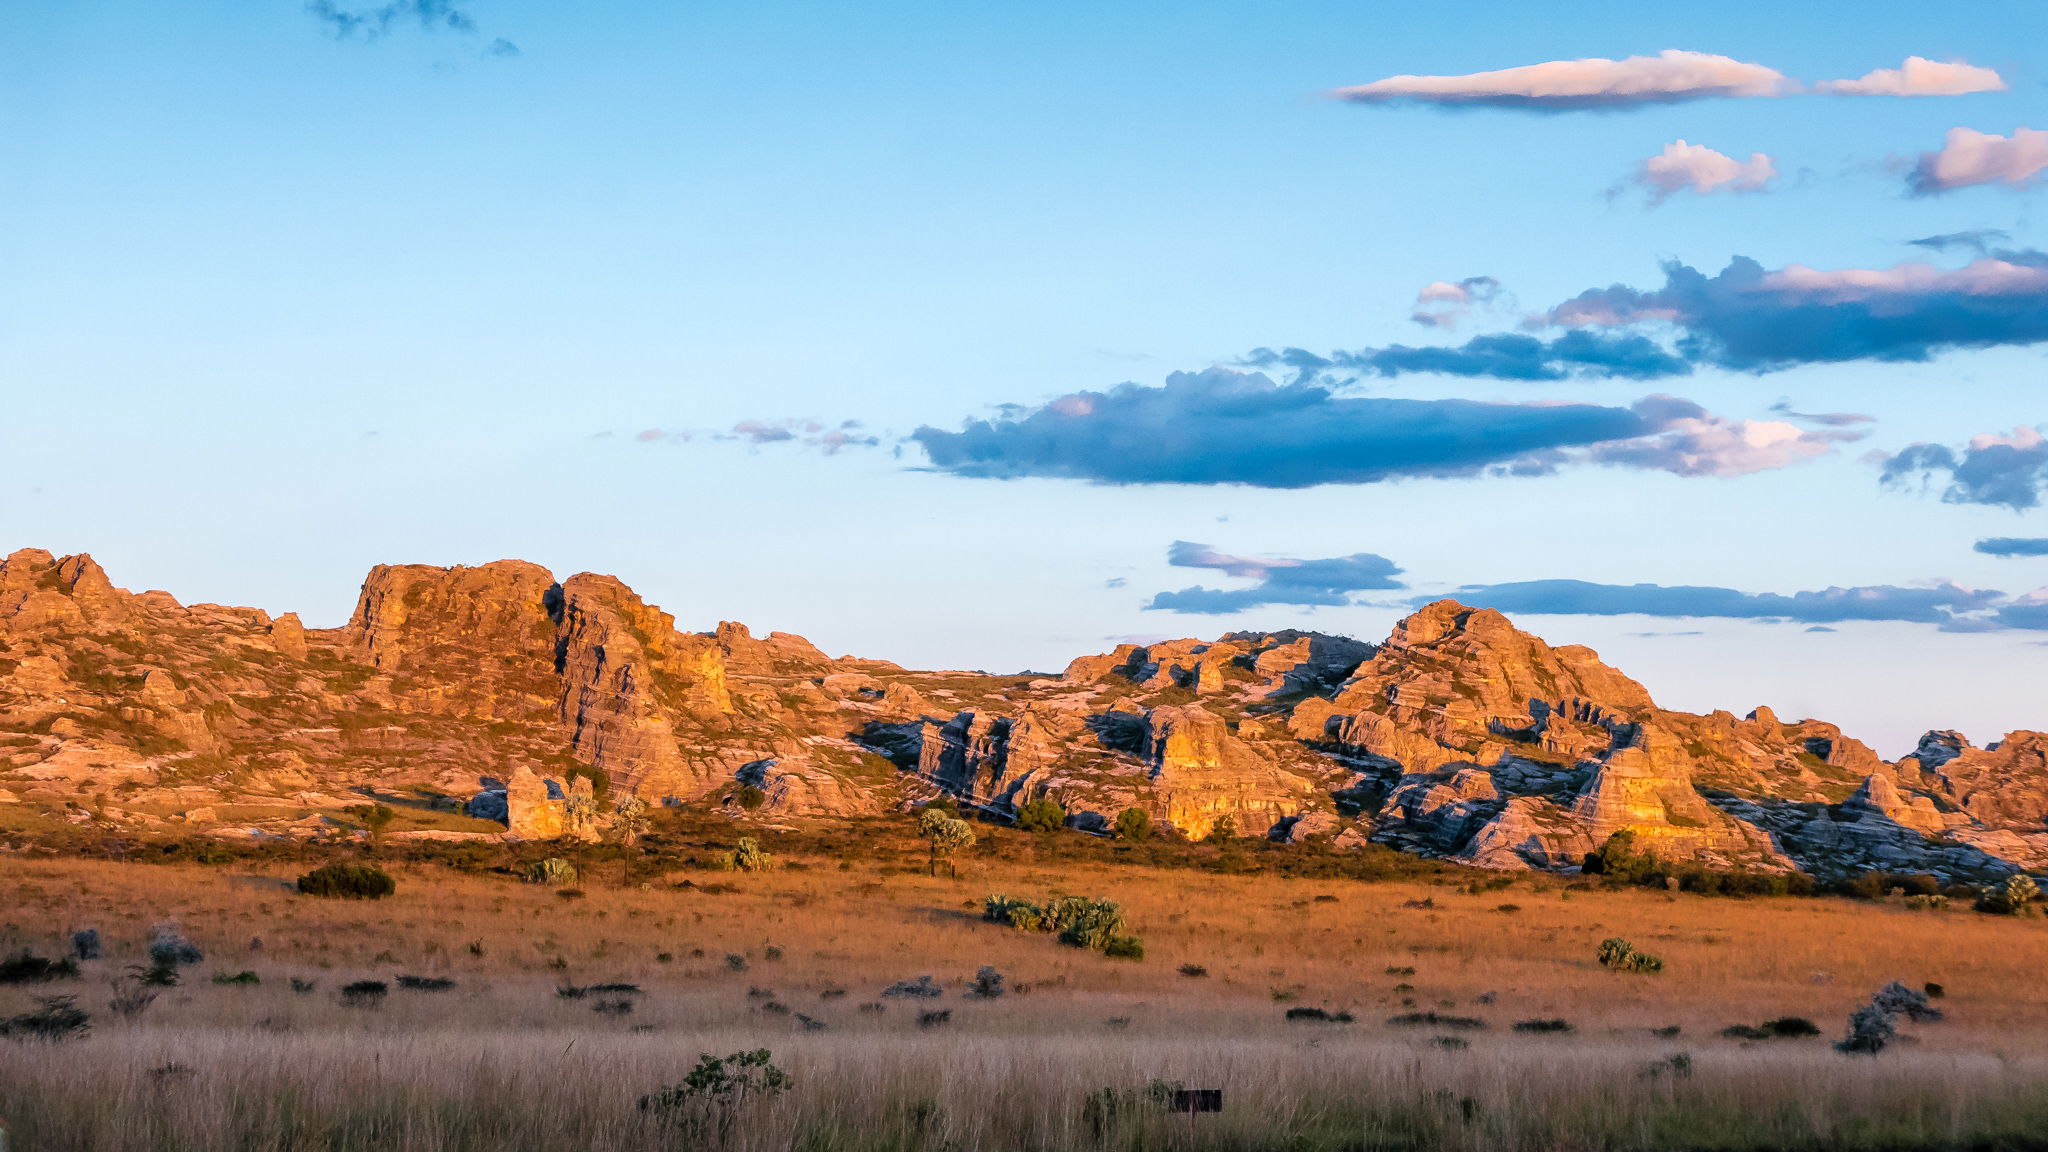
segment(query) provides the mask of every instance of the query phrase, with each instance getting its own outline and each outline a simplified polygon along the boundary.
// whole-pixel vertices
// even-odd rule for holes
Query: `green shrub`
[[[1079,897],[1062,897],[1042,906],[1000,895],[990,895],[984,902],[984,920],[1026,931],[1055,933],[1060,941],[1071,946],[1087,948],[1113,957],[1143,959],[1144,947],[1140,938],[1124,933],[1125,917],[1119,905],[1110,900]]]
[[[701,1053],[699,1063],[680,1084],[668,1086],[639,1099],[639,1109],[654,1116],[658,1122],[680,1128],[694,1143],[701,1144],[715,1135],[716,1147],[726,1147],[735,1125],[751,1101],[771,1099],[789,1089],[794,1081],[772,1062],[772,1054],[766,1048],[747,1052],[736,1052],[720,1059]]]
[[[1040,797],[1026,803],[1016,811],[1016,827],[1026,832],[1047,833],[1056,832],[1065,827],[1067,814],[1057,803],[1046,797]]]
[[[521,876],[526,882],[551,886],[561,886],[575,883],[578,878],[578,871],[570,861],[559,857],[549,857],[528,863],[522,870]]]
[[[54,960],[34,954],[31,950],[24,948],[18,955],[0,961],[0,984],[44,983],[60,979],[76,979],[79,975],[79,968],[75,958],[67,957]]]
[[[1131,935],[1123,935],[1110,938],[1102,947],[1103,954],[1108,957],[1142,960],[1146,954],[1141,938]]]
[[[2022,915],[2030,911],[2031,904],[2039,894],[2039,888],[2033,878],[2023,873],[2015,873],[1999,884],[1984,888],[1979,894],[1975,908],[1981,911],[2004,915]]]
[[[56,1042],[81,1035],[89,1029],[89,1014],[77,1007],[73,996],[36,997],[37,1009],[0,1021],[0,1036],[16,1039],[28,1039]]]
[[[344,1006],[359,1007],[374,1007],[380,1005],[388,994],[389,989],[387,984],[381,981],[363,980],[344,985],[341,991],[341,1002]]]
[[[1638,951],[1625,938],[1613,937],[1602,941],[1598,949],[1598,961],[1603,966],[1623,971],[1643,973],[1655,973],[1663,971],[1663,963],[1659,957]]]
[[[360,899],[378,899],[394,894],[396,887],[395,881],[381,869],[369,865],[350,863],[330,863],[301,876],[297,882],[298,891],[304,895],[329,898]]]
[[[742,808],[749,811],[759,810],[766,801],[767,796],[764,790],[754,785],[743,785],[736,794],[737,801]]]
[[[1205,838],[1205,843],[1226,844],[1236,838],[1237,834],[1236,824],[1233,816],[1225,814],[1216,818],[1212,824],[1211,829]]]
[[[758,840],[752,837],[741,837],[733,850],[723,855],[720,862],[727,870],[749,872],[765,871],[772,867],[774,859],[772,855],[761,849]]]
[[[216,985],[235,986],[260,985],[261,981],[260,977],[253,971],[244,970],[233,974],[218,972],[212,975],[211,982]]]
[[[1150,838],[1152,831],[1152,819],[1149,813],[1140,808],[1130,807],[1119,812],[1114,823],[1114,831],[1117,839],[1134,843],[1143,842]]]

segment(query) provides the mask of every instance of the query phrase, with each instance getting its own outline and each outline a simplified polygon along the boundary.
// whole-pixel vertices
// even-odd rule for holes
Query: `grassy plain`
[[[376,903],[307,899],[290,890],[301,863],[158,864],[0,855],[0,947],[61,954],[73,927],[97,926],[108,949],[77,981],[0,988],[0,1018],[31,1008],[33,995],[74,994],[94,1018],[89,1034],[64,1043],[0,1042],[0,1115],[20,1151],[183,1149],[640,1149],[707,1145],[635,1108],[640,1096],[680,1081],[701,1055],[768,1047],[795,1087],[741,1114],[732,1149],[1513,1149],[2016,1148],[2048,1146],[2048,929],[2042,922],[1838,899],[1729,899],[1529,880],[1477,891],[1463,872],[1384,881],[1202,871],[1039,850],[1024,834],[998,830],[948,878],[903,867],[907,846],[811,856],[774,843],[786,866],[761,874],[592,868],[579,899],[499,874],[397,862],[398,895]],[[1148,950],[1143,960],[1111,959],[980,920],[981,899],[993,891],[1031,899],[1061,892],[1120,900]],[[1833,1052],[1848,1012],[1889,980],[1942,983],[1945,1021],[1907,1026],[1914,1039],[1869,1058]],[[141,960],[151,925],[170,922],[205,949],[206,959],[131,1020],[107,1012],[107,981]],[[1167,1115],[1142,1099],[1153,1079],[1225,1090],[1223,1114]],[[377,1008],[341,1004],[342,984],[405,974],[453,979],[446,992],[393,990]],[[1666,960],[1659,975],[1618,974],[1594,962],[1598,941],[1618,934]],[[1815,1039],[1737,1042],[1718,1031],[1789,1014],[1812,1018],[1825,1032]],[[630,1012],[595,1012],[601,998],[563,998],[561,985],[639,984]],[[999,969],[1011,990],[999,999],[965,998],[966,982],[984,964]],[[884,998],[885,986],[927,974],[946,987],[939,999]],[[1390,1024],[1390,1017],[1422,1011],[1484,1020],[1480,1029]],[[1288,1022],[1291,1006],[1350,1013],[1352,1023]],[[1527,1019],[1565,1019],[1570,1033],[1517,1033]],[[262,983],[216,986],[210,976],[247,971]],[[919,1013],[944,1009],[949,1022],[920,1027]]]

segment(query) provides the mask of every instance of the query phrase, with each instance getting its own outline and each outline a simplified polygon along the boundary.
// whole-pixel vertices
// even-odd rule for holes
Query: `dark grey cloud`
[[[1651,325],[1676,331],[1675,354],[1692,363],[1752,372],[1774,371],[1803,364],[1860,360],[1921,361],[1947,349],[2034,344],[2048,339],[2048,253],[2006,250],[1950,271],[1916,263],[1886,269],[1818,270],[1796,265],[1770,272],[1748,257],[1737,257],[1713,277],[1679,262],[1664,264],[1664,285],[1646,290],[1620,284],[1589,290],[1551,309],[1532,323],[1583,329]]]
[[[1324,559],[1303,559],[1280,557],[1244,557],[1221,553],[1204,544],[1176,540],[1169,550],[1169,564],[1178,567],[1212,569],[1236,578],[1257,581],[1249,588],[1222,590],[1196,586],[1157,594],[1145,608],[1189,614],[1228,614],[1266,605],[1341,606],[1353,603],[1356,592],[1405,588],[1405,584],[1396,578],[1403,570],[1386,558],[1369,552]]]
[[[923,426],[912,434],[936,470],[973,478],[1069,478],[1109,484],[1236,484],[1272,488],[1298,488],[1331,483],[1369,483],[1403,478],[1549,474],[1565,464],[1590,462],[1670,471],[1683,475],[1730,475],[1777,467],[1828,451],[1849,433],[1799,431],[1785,424],[1722,420],[1684,399],[1652,395],[1627,407],[1339,396],[1320,384],[1276,383],[1264,375],[1219,369],[1171,375],[1162,388],[1126,383],[1106,391],[1068,394],[1036,408],[1009,407],[994,419],[968,420],[958,432]]]
[[[1993,244],[2002,244],[2010,240],[2009,233],[1996,229],[1977,229],[1929,236],[1906,241],[1910,245],[1944,252],[1954,250],[1969,251],[1979,256],[1990,255]]]
[[[1915,481],[1928,483],[1947,478],[1941,499],[1947,503],[2003,506],[2019,511],[2037,506],[2048,487],[2048,439],[2035,429],[2021,426],[2010,436],[1980,435],[1958,450],[1942,444],[1916,443],[1884,459],[1881,481],[1888,486],[1905,486]]]
[[[1453,595],[1464,603],[1527,615],[1643,615],[1672,618],[1722,618],[1825,624],[1847,621],[1897,621],[1947,625],[1968,615],[1992,609],[2005,599],[2003,593],[1943,583],[1928,587],[1870,586],[1795,592],[1791,594],[1751,593],[1713,586],[1615,585],[1574,580],[1554,579],[1462,587]]]
[[[1687,360],[1641,335],[1572,331],[1548,340],[1517,332],[1478,335],[1457,346],[1416,346],[1398,344],[1318,355],[1299,348],[1257,348],[1240,361],[1246,367],[1290,370],[1295,383],[1333,382],[1365,376],[1391,377],[1417,373],[1530,381],[1555,381],[1574,377],[1646,380],[1689,374],[1693,367]]]
[[[1975,552],[2004,558],[2048,556],[2048,538],[1995,537],[1978,540],[1973,547]]]
[[[367,8],[345,7],[330,0],[310,0],[305,9],[340,39],[379,40],[397,28],[415,26],[424,31],[446,31],[469,37],[480,37],[480,30],[475,20],[451,0],[398,0]],[[496,56],[515,56],[519,54],[518,46],[503,38],[493,38],[482,48],[486,54]]]

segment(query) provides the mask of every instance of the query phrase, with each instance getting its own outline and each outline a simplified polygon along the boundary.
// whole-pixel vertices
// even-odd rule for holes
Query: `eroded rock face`
[[[316,817],[368,794],[434,793],[526,838],[587,833],[593,776],[657,806],[734,804],[742,787],[759,788],[773,816],[880,814],[939,788],[996,814],[1043,795],[1062,805],[1076,828],[1104,828],[1127,806],[1197,838],[1227,816],[1242,833],[1375,842],[1496,867],[1569,867],[1617,830],[1671,857],[1839,874],[1875,867],[1969,879],[2048,862],[2048,736],[2022,731],[1980,750],[1952,732],[1930,732],[1913,755],[1893,765],[1825,721],[1786,722],[1769,709],[1692,715],[1658,708],[1644,689],[1581,646],[1551,646],[1490,611],[1439,601],[1403,620],[1381,646],[1299,631],[1130,644],[1072,662],[1061,677],[908,671],[885,661],[830,658],[799,637],[727,624],[691,633],[610,575],[555,576],[517,560],[468,567],[386,566],[372,570],[348,624],[308,630],[297,616],[121,591],[91,559],[23,549],[0,561],[0,788],[18,804],[76,805],[107,825],[146,830],[165,812],[203,813],[248,805],[297,808],[251,834],[307,835],[332,825]]]

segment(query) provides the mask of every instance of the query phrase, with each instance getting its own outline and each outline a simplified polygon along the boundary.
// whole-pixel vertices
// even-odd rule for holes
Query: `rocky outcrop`
[[[1380,645],[1300,631],[1135,643],[1073,661],[1061,677],[910,671],[882,660],[832,659],[800,637],[727,623],[693,633],[610,575],[555,576],[518,560],[467,567],[383,566],[371,571],[346,625],[309,630],[297,616],[121,591],[91,559],[23,549],[0,561],[0,791],[131,832],[164,823],[162,814],[282,808],[258,833],[295,836],[337,826],[318,815],[373,796],[458,806],[520,838],[580,835],[605,827],[603,795],[793,817],[873,815],[942,790],[998,816],[1040,796],[1058,802],[1078,829],[1104,829],[1127,806],[1194,837],[1228,816],[1242,833],[1384,845],[1496,867],[1569,868],[1616,831],[1661,854],[1734,867],[1801,867],[1828,876],[1874,866],[1970,879],[2048,863],[2048,736],[2022,730],[1985,749],[1940,730],[1895,765],[1823,720],[1785,721],[1768,708],[1696,715],[1659,708],[1645,689],[1582,647],[1550,645],[1494,612],[1442,600],[1414,612]]]

